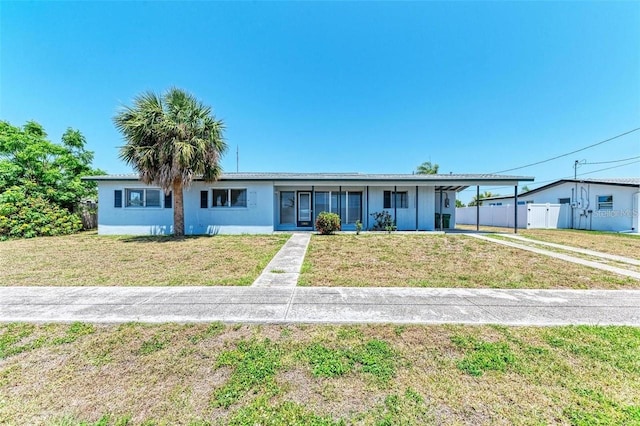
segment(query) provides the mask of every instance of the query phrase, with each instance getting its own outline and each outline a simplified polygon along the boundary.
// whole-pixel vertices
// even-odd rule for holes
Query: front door
[[[297,227],[309,227],[313,226],[312,221],[311,196],[311,192],[298,192],[298,212]]]

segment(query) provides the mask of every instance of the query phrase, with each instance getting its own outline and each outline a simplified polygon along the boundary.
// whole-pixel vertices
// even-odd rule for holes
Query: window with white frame
[[[571,199],[569,198],[559,198],[558,201],[559,204],[569,204],[571,203]]]
[[[247,207],[247,189],[213,189],[213,194],[212,207]]]
[[[384,191],[384,207],[382,207],[386,209],[393,208],[408,208],[408,191],[399,191],[395,192],[395,198],[394,195],[394,191]]]
[[[161,207],[160,202],[160,189],[125,189],[125,207]]]
[[[613,208],[613,196],[611,195],[605,195],[601,196],[597,196],[597,209],[600,210],[612,210]]]

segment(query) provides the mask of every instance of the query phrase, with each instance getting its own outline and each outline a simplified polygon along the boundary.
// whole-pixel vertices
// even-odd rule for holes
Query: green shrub
[[[356,220],[355,224],[356,230],[356,234],[359,235],[363,228],[363,225],[361,221],[360,220]]]
[[[13,187],[0,195],[0,239],[15,238],[31,238],[41,236],[50,236],[71,234],[79,231],[83,228],[80,218],[75,214],[70,213],[67,209],[61,207],[39,196],[28,196],[19,188]]]
[[[369,214],[373,217],[374,221],[373,229],[379,231],[385,230],[385,231],[389,232],[393,231],[397,229],[394,221],[391,216],[389,212],[385,211],[380,212],[376,212]]]
[[[325,235],[329,235],[341,229],[340,218],[337,214],[328,212],[321,212],[318,216],[315,224],[317,229],[320,234]]]

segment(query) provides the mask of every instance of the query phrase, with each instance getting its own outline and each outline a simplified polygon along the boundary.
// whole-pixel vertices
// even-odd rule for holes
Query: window
[[[408,208],[408,191],[401,191],[395,192],[395,203],[393,203],[393,197],[394,191],[384,191],[384,207],[382,207],[386,209],[393,208]]]
[[[597,209],[600,210],[612,210],[613,208],[613,196],[611,195],[607,195],[603,196],[597,196]]]
[[[570,198],[559,198],[558,201],[559,204],[570,204]]]
[[[346,218],[342,217],[344,222],[350,224],[355,224],[356,221],[361,221],[362,217],[362,192],[348,192],[348,198],[347,202],[348,206],[347,214]]]
[[[291,191],[280,191],[280,224],[295,224],[295,192]]]
[[[125,189],[125,207],[160,207],[160,189]]]
[[[213,189],[213,198],[212,207],[247,207],[247,189]]]

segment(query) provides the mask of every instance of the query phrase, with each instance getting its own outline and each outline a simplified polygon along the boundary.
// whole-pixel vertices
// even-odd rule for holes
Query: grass
[[[590,261],[592,261],[636,272],[640,272],[640,266],[619,260],[609,259],[599,256],[563,249],[546,245],[539,239],[529,239],[525,241],[519,239],[515,240],[503,234],[486,234],[485,236],[494,239],[531,247],[562,254]]]
[[[299,281],[299,285],[329,286],[446,287],[505,288],[563,288],[584,289],[639,288],[640,284],[638,280],[517,249],[456,234],[436,235],[380,234],[358,235],[312,236]]]
[[[627,234],[612,233],[595,231],[563,230],[549,230],[537,229],[535,230],[523,230],[519,232],[522,236],[543,241],[583,248],[640,260],[640,237]]]
[[[206,236],[179,238],[167,237],[122,237],[98,236],[94,231],[69,236],[26,239],[0,242],[0,285],[7,286],[63,286],[166,286],[189,285],[250,285],[288,238],[288,235],[256,235]]]
[[[640,260],[640,237],[628,234],[597,231],[592,231],[565,229],[519,229],[518,234],[525,237],[542,241],[599,251],[605,253],[627,257]],[[508,228],[481,226],[480,230],[486,232],[513,233],[513,228]],[[475,225],[456,225],[457,229],[466,230],[476,230]]]
[[[408,326],[379,325],[373,326],[225,326],[221,324],[92,325],[78,324],[1,324],[0,331],[0,418],[8,424],[85,425],[181,424],[190,425],[284,425],[509,424],[633,425],[640,421],[640,329],[629,327],[596,327]],[[139,350],[149,341],[164,341],[148,352]]]

